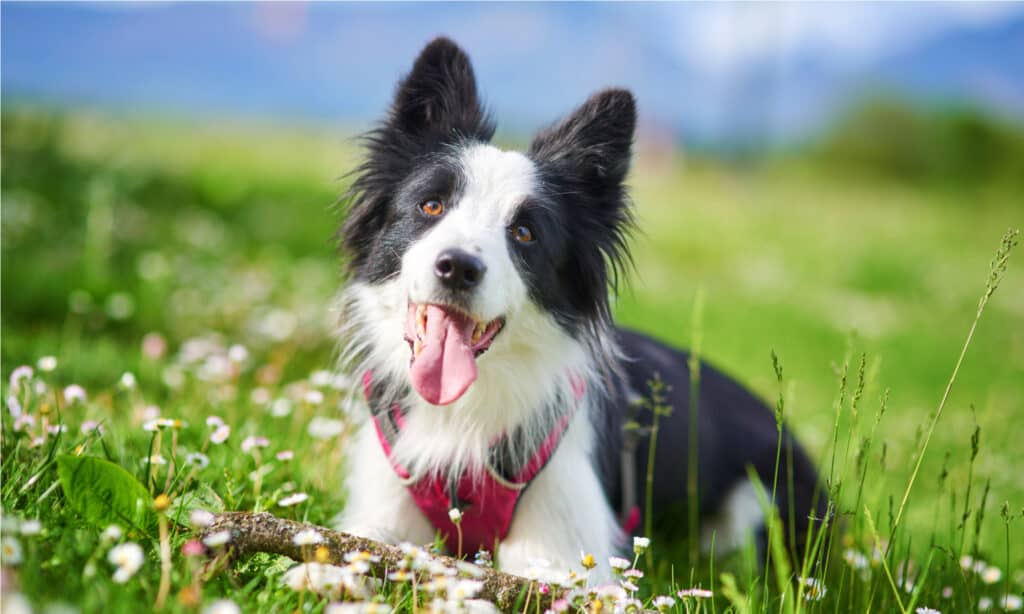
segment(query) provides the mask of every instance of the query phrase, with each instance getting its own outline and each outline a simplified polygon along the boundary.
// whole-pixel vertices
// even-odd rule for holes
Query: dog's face
[[[408,347],[410,384],[430,403],[442,405],[456,401],[477,378],[477,363],[516,346],[513,340],[545,343],[535,335],[539,320],[548,322],[562,334],[575,338],[599,330],[609,319],[608,290],[626,253],[624,243],[630,217],[623,181],[628,170],[635,119],[633,96],[624,90],[607,90],[595,95],[563,121],[539,133],[526,153],[503,151],[489,144],[494,128],[479,102],[473,71],[466,55],[453,42],[438,38],[424,49],[409,75],[400,83],[386,123],[367,136],[368,158],[357,172],[350,211],[341,235],[355,282],[382,287],[403,312],[401,330],[394,330],[393,342]]]

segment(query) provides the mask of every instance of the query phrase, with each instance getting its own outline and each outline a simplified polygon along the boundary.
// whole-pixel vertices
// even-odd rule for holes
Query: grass
[[[60,485],[56,458],[70,452],[109,459],[140,480],[152,497],[167,491],[176,502],[198,497],[206,508],[259,509],[324,525],[343,505],[344,448],[354,410],[347,380],[328,372],[333,354],[331,299],[341,280],[331,237],[339,216],[332,206],[358,153],[346,139],[295,129],[161,123],[21,112],[3,116],[3,394],[21,408],[22,419],[3,411],[2,484],[5,595],[20,593],[34,604],[69,603],[84,611],[134,611],[153,605],[169,580],[168,611],[193,611],[224,597],[250,611],[321,611],[327,601],[280,585],[288,561],[258,556],[229,573],[207,574],[180,550],[192,536],[186,523],[135,530],[120,538],[141,544],[146,560],[128,583],[114,583],[102,521],[77,512]],[[1021,479],[1024,393],[1024,273],[1012,262],[960,359],[998,237],[1024,220],[1019,194],[1006,189],[941,189],[837,172],[799,159],[770,160],[746,171],[700,160],[641,157],[631,180],[642,233],[633,240],[637,272],[616,303],[618,321],[685,346],[699,333],[700,357],[723,367],[779,406],[831,481],[840,520],[827,547],[828,569],[793,569],[811,580],[795,584],[773,570],[764,589],[747,552],[689,566],[690,552],[655,538],[640,591],[643,599],[698,585],[713,590],[713,599],[677,598],[671,611],[773,611],[789,607],[817,611],[898,611],[926,605],[946,612],[976,611],[1024,590],[1024,483]],[[182,426],[147,432],[141,426],[156,415],[184,421]],[[31,386],[11,386],[10,375],[23,363],[35,369]],[[231,432],[224,444],[211,440],[210,416],[218,416]],[[72,383],[83,387],[88,399],[69,403],[63,391]],[[384,589],[382,598],[409,606],[408,594]],[[961,568],[961,555],[985,560],[976,571]],[[167,572],[161,574],[161,542],[173,552]],[[119,383],[125,371],[135,375],[133,387]],[[103,434],[81,426],[100,422]],[[944,394],[955,365],[956,383]]]

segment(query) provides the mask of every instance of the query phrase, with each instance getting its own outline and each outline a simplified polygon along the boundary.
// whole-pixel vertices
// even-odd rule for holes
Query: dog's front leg
[[[349,458],[350,470],[346,482],[348,494],[345,510],[334,520],[337,530],[391,544],[406,542],[425,545],[433,540],[434,530],[426,518],[419,510],[391,465],[379,443],[373,423],[368,421],[357,434]]]
[[[549,463],[533,481],[520,500],[509,532],[498,551],[498,565],[504,571],[527,576],[533,568],[548,564],[551,572],[564,574],[570,570],[582,571],[581,554],[592,554],[600,565],[591,578],[598,579],[608,576],[607,561],[614,552],[619,530],[613,514],[605,499],[600,482],[584,450],[567,439],[559,448]]]

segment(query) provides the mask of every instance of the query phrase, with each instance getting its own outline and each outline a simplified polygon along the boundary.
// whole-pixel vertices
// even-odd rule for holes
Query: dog
[[[647,513],[666,529],[687,527],[688,509],[699,514],[701,543],[720,552],[764,536],[764,508],[750,476],[751,469],[769,492],[777,480],[776,501],[790,543],[800,543],[824,508],[815,468],[787,430],[779,430],[772,410],[736,382],[705,363],[700,366],[698,405],[691,409],[689,355],[613,324],[610,298],[629,263],[628,238],[634,222],[626,182],[637,116],[634,96],[623,88],[600,91],[559,122],[539,132],[526,152],[504,151],[489,143],[496,127],[481,104],[470,59],[453,41],[440,38],[428,43],[398,87],[386,119],[365,136],[366,159],[355,171],[339,242],[346,259],[347,278],[339,303],[344,364],[360,376],[371,414],[349,447],[348,501],[336,524],[341,530],[390,543],[429,543],[440,535],[451,554],[492,553],[499,569],[523,575],[541,560],[556,569],[579,568],[581,552],[603,561],[619,552]],[[659,417],[651,508],[645,505],[652,418],[651,382],[672,412]],[[697,500],[687,500],[690,461],[697,460]],[[775,471],[781,435],[783,461]],[[691,448],[690,421],[697,427]]]

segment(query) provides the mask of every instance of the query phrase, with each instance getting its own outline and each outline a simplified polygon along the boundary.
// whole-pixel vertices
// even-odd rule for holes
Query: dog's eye
[[[433,217],[437,217],[443,214],[445,209],[444,205],[441,201],[434,199],[423,202],[420,206],[421,211],[428,216]]]
[[[521,243],[532,243],[535,239],[534,233],[529,226],[523,225],[518,225],[514,230],[513,237],[514,235],[515,240]]]

